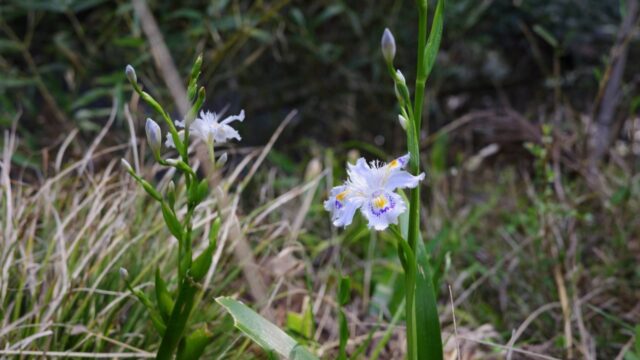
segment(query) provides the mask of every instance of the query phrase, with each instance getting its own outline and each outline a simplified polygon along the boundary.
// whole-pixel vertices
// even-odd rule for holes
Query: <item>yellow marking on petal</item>
[[[336,195],[336,200],[340,201],[341,202],[346,198],[348,190],[346,190]]]
[[[391,168],[395,168],[399,166],[399,161],[396,159],[394,160],[389,163],[389,167]]]
[[[385,196],[384,195],[380,195],[373,199],[373,204],[377,209],[381,209],[385,207],[386,206],[388,202]]]

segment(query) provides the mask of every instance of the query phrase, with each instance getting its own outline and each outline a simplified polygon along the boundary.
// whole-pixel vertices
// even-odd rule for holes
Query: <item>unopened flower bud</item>
[[[227,163],[228,159],[228,155],[225,151],[218,159],[216,162],[216,166],[221,167],[225,165]]]
[[[123,267],[122,266],[119,270],[120,276],[123,280],[127,280],[129,275],[127,270]]]
[[[177,166],[179,162],[179,160],[177,159],[166,159],[165,161],[167,165],[173,166]]]
[[[407,129],[407,120],[404,116],[400,115],[398,115],[398,120],[402,128],[405,130]]]
[[[137,76],[134,68],[133,68],[130,64],[126,66],[126,68],[125,72],[128,79],[132,84],[137,84]]]
[[[385,28],[381,41],[381,45],[383,56],[385,60],[388,64],[392,63],[396,53],[396,45],[394,37],[390,30],[387,28]]]
[[[133,168],[132,167],[128,161],[126,159],[122,158],[121,161],[122,166],[129,172],[134,172]]]
[[[403,84],[406,84],[406,80],[404,76],[400,70],[396,70],[396,81]]]
[[[145,126],[146,135],[148,143],[153,154],[156,159],[160,158],[161,140],[162,136],[161,134],[161,130],[159,126],[156,122],[149,118],[147,118]]]

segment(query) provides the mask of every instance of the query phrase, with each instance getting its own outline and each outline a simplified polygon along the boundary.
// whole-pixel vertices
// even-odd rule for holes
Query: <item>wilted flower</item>
[[[145,126],[145,130],[148,143],[152,152],[156,158],[160,158],[161,138],[161,130],[159,126],[156,122],[149,118],[147,118]]]
[[[223,142],[232,138],[240,140],[241,138],[238,132],[230,126],[228,124],[236,120],[243,121],[245,116],[243,109],[239,115],[230,116],[219,122],[218,120],[218,116],[215,112],[203,111],[200,112],[200,117],[195,120],[189,129],[194,135],[211,145],[215,142]]]
[[[396,53],[396,45],[394,37],[390,30],[387,28],[385,28],[381,41],[381,45],[383,56],[385,60],[388,64],[392,63]]]
[[[355,165],[348,164],[348,179],[346,184],[332,188],[329,199],[324,202],[325,209],[331,213],[333,225],[345,227],[351,224],[355,212],[359,209],[368,221],[369,227],[378,230],[384,230],[391,224],[396,224],[398,216],[406,210],[406,206],[401,196],[394,192],[399,188],[415,188],[425,176],[423,172],[417,176],[412,175],[408,172],[403,170],[409,161],[409,153],[386,164],[375,162],[367,163],[364,158],[359,158]]]

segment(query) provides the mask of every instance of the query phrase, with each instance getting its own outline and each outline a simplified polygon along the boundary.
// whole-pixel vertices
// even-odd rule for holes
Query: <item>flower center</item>
[[[385,196],[384,195],[380,195],[373,199],[373,201],[374,207],[377,209],[381,209],[385,207],[386,206],[388,202]]]
[[[379,193],[374,193],[371,202],[371,211],[374,215],[379,216],[394,208],[395,207],[395,203],[392,198],[390,198],[384,191]]]

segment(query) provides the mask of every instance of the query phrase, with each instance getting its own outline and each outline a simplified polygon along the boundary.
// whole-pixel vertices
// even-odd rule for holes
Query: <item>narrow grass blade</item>
[[[234,299],[227,297],[219,297],[215,300],[225,308],[234,319],[235,326],[251,339],[268,352],[274,351],[288,359],[307,360],[318,359],[282,330],[242,303]]]
[[[434,15],[431,29],[427,43],[424,49],[424,55],[426,72],[425,72],[427,79],[435,63],[436,57],[440,46],[443,30],[443,14],[444,0],[438,0],[438,3]]]
[[[343,307],[349,302],[350,298],[350,277],[341,277],[338,290],[339,316],[339,353],[338,359],[342,360],[346,360],[347,358],[346,348],[349,336],[348,322],[344,312]]]

